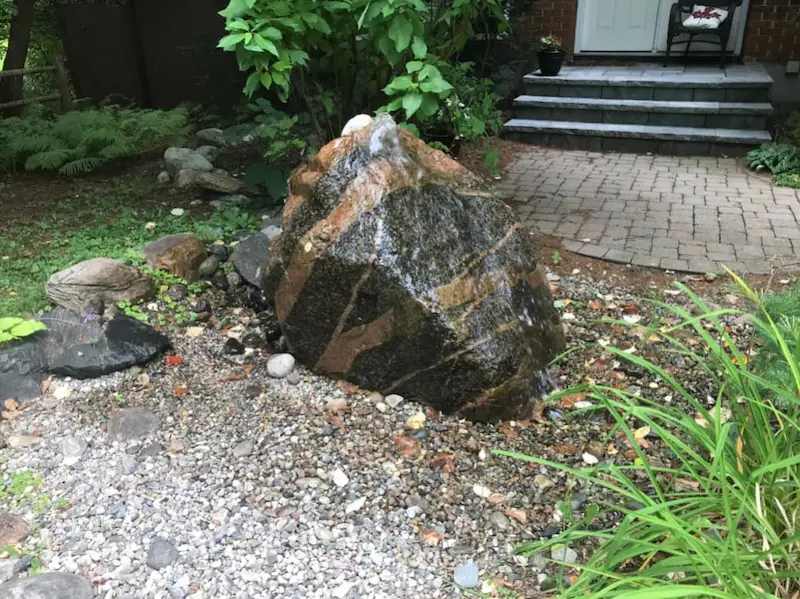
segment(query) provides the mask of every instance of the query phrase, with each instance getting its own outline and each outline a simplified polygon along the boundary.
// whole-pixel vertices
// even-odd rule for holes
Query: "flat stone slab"
[[[0,401],[10,398],[22,400],[40,396],[40,384],[48,374],[57,374],[82,379],[97,377],[149,361],[171,345],[170,339],[144,323],[120,313],[104,324],[97,318],[85,318],[63,308],[57,308],[52,312],[39,318],[48,329],[11,345],[8,349],[0,350]]]
[[[520,108],[529,107],[578,108],[613,111],[650,112],[668,112],[692,114],[741,114],[769,116],[773,111],[773,106],[767,102],[736,102],[670,101],[593,98],[523,95],[514,99],[514,106]]]
[[[38,575],[11,581],[0,584],[0,596],[4,599],[92,599],[93,595],[92,588],[89,582],[75,575],[62,573],[46,573]]]
[[[142,408],[125,408],[115,413],[109,420],[107,426],[107,431],[111,440],[121,442],[137,440],[152,436],[158,429],[159,423],[159,419],[157,415],[150,411]]]
[[[238,273],[251,285],[261,288],[261,267],[268,262],[271,240],[265,233],[257,233],[241,241],[236,247],[232,256],[231,260]]]

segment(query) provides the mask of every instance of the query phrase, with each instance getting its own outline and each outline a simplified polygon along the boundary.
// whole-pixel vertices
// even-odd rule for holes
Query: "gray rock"
[[[501,512],[494,512],[489,516],[489,520],[499,531],[504,531],[508,529],[510,525],[508,518]]]
[[[239,193],[243,186],[242,182],[232,177],[224,171],[218,169],[210,172],[200,171],[189,169],[181,169],[175,177],[175,186],[179,189],[185,189],[193,187],[197,187],[218,193],[231,194]]]
[[[7,582],[0,584],[0,596],[4,599],[92,599],[93,595],[92,588],[89,582],[73,574],[51,572]]]
[[[195,152],[207,160],[208,162],[213,164],[220,154],[220,149],[212,145],[205,145],[197,148]]]
[[[261,234],[265,236],[270,241],[274,239],[279,236],[282,232],[282,227],[270,224],[266,226],[261,229]]]
[[[7,545],[14,546],[28,535],[29,529],[27,521],[16,515],[6,511],[0,511],[0,547]]]
[[[47,326],[47,331],[42,331],[6,349],[0,349],[0,397],[23,400],[39,396],[41,383],[48,373],[56,374],[81,379],[94,378],[147,362],[169,346],[169,339],[148,325],[122,314],[117,314],[103,325],[97,318],[84,317],[60,307],[38,319]]]
[[[171,177],[167,171],[163,171],[158,174],[157,180],[158,184],[163,185],[167,184],[171,181]]]
[[[290,354],[284,354],[286,353],[272,356],[267,363],[267,371],[269,375],[274,378],[285,378],[295,369],[295,358]]]
[[[231,259],[234,267],[249,284],[261,288],[261,267],[265,264],[268,259],[271,240],[267,236],[261,233],[258,233],[243,240],[237,245]]]
[[[244,205],[248,203],[250,199],[246,196],[241,194],[232,194],[230,195],[225,195],[218,198],[220,205],[238,206],[239,207]]]
[[[556,545],[551,550],[551,559],[564,562],[571,564],[577,563],[578,559],[578,555],[576,551],[569,547]]]
[[[49,298],[55,303],[84,317],[93,303],[99,306],[99,316],[103,315],[104,307],[113,305],[120,301],[128,301],[133,303],[149,299],[155,295],[155,286],[152,280],[137,268],[110,258],[101,257],[84,261],[56,273],[49,278],[45,285],[45,290]]]
[[[136,470],[138,464],[135,458],[129,455],[124,455],[121,459],[121,470],[124,475],[129,475],[133,474]]]
[[[173,176],[183,170],[188,170],[200,172],[209,172],[213,170],[213,166],[210,161],[193,150],[188,148],[171,147],[165,151],[164,158],[168,172]]]
[[[286,377],[286,381],[291,385],[295,385],[299,384],[302,380],[302,379],[301,375],[297,372],[295,371],[291,373]]]
[[[155,457],[164,451],[164,447],[161,443],[157,442],[153,442],[148,445],[142,449],[139,453],[140,457]]]
[[[212,276],[218,269],[220,264],[220,261],[218,257],[214,255],[210,255],[200,264],[197,270],[199,276],[203,278],[207,278]]]
[[[197,139],[207,144],[209,144],[218,148],[223,148],[228,146],[228,143],[225,138],[223,130],[217,128],[208,128],[197,131],[195,135]]]
[[[88,447],[86,440],[84,438],[76,436],[63,437],[59,442],[59,447],[60,451],[63,456],[63,464],[68,465],[73,465],[77,463],[83,455]]]
[[[236,445],[233,450],[233,456],[237,458],[245,457],[250,455],[253,451],[255,447],[253,441],[249,440],[245,440]]]
[[[161,537],[155,537],[151,543],[148,553],[146,563],[148,567],[159,570],[171,565],[179,559],[179,552],[171,542]]]
[[[0,583],[7,581],[13,574],[17,572],[18,564],[24,560],[17,558],[9,558],[7,559],[0,559]]]
[[[474,588],[478,587],[480,583],[478,566],[475,562],[470,561],[457,566],[454,571],[454,583],[459,586],[466,588]]]
[[[230,288],[236,288],[242,285],[242,277],[236,272],[228,272],[226,278],[227,283]]]
[[[107,425],[107,429],[110,439],[113,441],[125,442],[145,438],[152,435],[157,431],[159,424],[159,419],[157,415],[150,411],[142,408],[126,408],[119,411],[110,418]]]

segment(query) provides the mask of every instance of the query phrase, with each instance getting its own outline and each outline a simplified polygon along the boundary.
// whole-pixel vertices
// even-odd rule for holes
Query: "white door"
[[[579,51],[584,52],[650,52],[654,49],[661,0],[584,0],[580,3],[581,17],[581,30]]]

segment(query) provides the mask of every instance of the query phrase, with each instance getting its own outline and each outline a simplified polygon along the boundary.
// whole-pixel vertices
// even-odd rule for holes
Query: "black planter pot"
[[[565,51],[561,50],[557,51],[541,50],[537,52],[540,74],[543,76],[554,76],[559,74],[564,61],[565,55]]]

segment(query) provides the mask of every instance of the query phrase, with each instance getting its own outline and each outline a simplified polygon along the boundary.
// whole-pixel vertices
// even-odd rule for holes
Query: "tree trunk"
[[[15,13],[11,20],[8,47],[3,66],[3,71],[24,68],[30,43],[32,27],[34,23],[35,13],[35,0],[14,0]],[[23,76],[12,76],[0,78],[0,104],[21,100],[23,96]],[[22,114],[23,106],[6,110],[6,116],[17,116]]]

